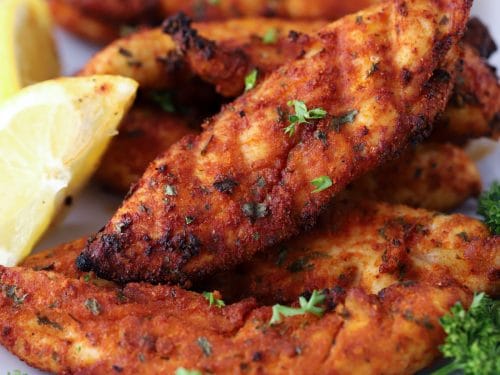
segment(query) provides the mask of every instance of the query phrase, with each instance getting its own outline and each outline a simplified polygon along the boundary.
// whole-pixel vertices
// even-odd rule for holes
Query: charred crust
[[[192,233],[186,234],[177,234],[172,238],[172,242],[175,248],[179,249],[184,260],[185,259],[189,259],[199,254],[201,246],[200,240]]]
[[[85,272],[90,272],[93,268],[93,263],[89,256],[85,253],[81,253],[76,259],[75,262],[76,266],[80,271]]]
[[[120,239],[118,235],[114,234],[103,234],[101,237],[100,241],[102,244],[102,250],[107,254],[111,254],[120,252],[122,248],[122,244]]]
[[[157,56],[156,60],[161,63],[164,64],[166,72],[169,73],[174,73],[180,71],[184,68],[184,60],[182,56],[176,51],[169,51],[166,56],[158,57]]]
[[[298,32],[293,30],[290,30],[288,36],[288,37],[292,42],[296,42],[299,38],[301,34],[301,33]]]
[[[162,26],[164,33],[171,35],[180,45],[181,52],[185,52],[191,48],[194,48],[200,51],[207,60],[211,59],[214,55],[214,51],[215,43],[207,39],[200,36],[197,31],[191,27],[192,20],[183,13],[181,12],[166,19]]]
[[[478,18],[473,17],[468,22],[466,31],[464,37],[464,42],[476,49],[480,56],[484,58],[488,58],[497,50],[497,46],[487,28]]]
[[[220,177],[216,179],[216,180],[213,184],[213,186],[217,191],[230,195],[233,193],[234,189],[238,184],[233,178],[225,176]]]
[[[407,69],[403,69],[401,74],[401,78],[404,86],[408,85],[410,83],[413,76],[411,72]]]

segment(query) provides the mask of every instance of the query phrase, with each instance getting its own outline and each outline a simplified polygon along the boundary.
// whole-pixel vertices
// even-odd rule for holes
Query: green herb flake
[[[2,290],[6,297],[11,299],[14,303],[16,305],[22,305],[27,297],[29,295],[27,294],[22,294],[18,293],[18,291],[17,286],[13,285],[2,285]]]
[[[475,295],[468,311],[464,309],[460,302],[451,307],[451,313],[441,318],[440,322],[447,336],[444,344],[440,348],[445,358],[453,359],[451,363],[435,372],[434,375],[445,375],[459,371],[467,375],[479,375],[500,374],[499,348],[500,338],[500,301],[492,299],[483,293]]]
[[[213,5],[218,5],[220,4],[220,0],[207,0],[208,4]]]
[[[175,375],[203,375],[201,371],[195,370],[191,370],[180,367],[181,368],[177,368],[175,372]]]
[[[351,110],[339,116],[334,117],[331,124],[333,129],[337,132],[339,132],[341,127],[346,124],[349,123],[353,123],[356,117],[359,113],[357,110]]]
[[[204,298],[208,300],[209,302],[209,306],[214,306],[220,308],[224,307],[225,306],[225,302],[221,299],[216,298],[213,292],[203,292],[202,294]]]
[[[265,44],[274,44],[277,42],[278,38],[278,32],[276,28],[272,28],[267,29],[265,33],[262,38],[262,42]]]
[[[465,242],[470,242],[470,239],[467,232],[463,231],[458,233],[457,232],[457,236],[460,238]]]
[[[177,194],[177,190],[175,186],[170,185],[166,185],[164,191],[165,194],[169,196],[176,196]]]
[[[58,323],[50,320],[49,318],[45,316],[37,315],[37,323],[40,325],[46,325],[51,327],[57,330],[62,331],[63,331],[63,327]]]
[[[85,299],[84,306],[95,316],[99,315],[101,312],[101,307],[97,300],[93,298]]]
[[[318,316],[322,316],[326,308],[320,306],[325,300],[326,296],[321,292],[314,290],[309,300],[302,296],[299,299],[299,303],[300,307],[296,308],[285,306],[278,304],[274,305],[272,309],[272,317],[270,321],[270,325],[274,325],[280,323],[282,320],[282,316],[289,317],[298,315],[302,315],[308,313],[313,314]]]
[[[203,353],[206,357],[210,357],[212,354],[212,347],[210,343],[206,337],[198,337],[197,339],[197,343],[198,345],[201,349]]]
[[[500,184],[498,181],[494,181],[489,190],[485,192],[480,196],[478,204],[478,214],[484,217],[484,221],[494,235],[500,235]]]
[[[194,216],[186,216],[185,219],[185,223],[188,225],[194,222],[195,218]]]
[[[253,69],[245,78],[245,91],[248,91],[254,88],[256,84],[258,76],[258,71],[257,69]]]
[[[18,369],[14,369],[16,370],[9,371],[8,370],[7,375],[27,375],[29,374],[25,373]]]
[[[313,193],[317,193],[322,191],[332,186],[333,184],[332,180],[327,176],[321,176],[317,178],[316,178],[311,181],[311,184],[317,188],[311,192]]]
[[[162,110],[168,113],[173,113],[176,111],[175,107],[173,103],[172,94],[170,91],[153,91],[150,95],[151,99],[162,108]]]
[[[321,108],[315,108],[311,110],[308,110],[306,104],[302,101],[296,100],[292,100],[287,103],[289,106],[294,108],[295,113],[289,115],[289,119],[290,123],[284,130],[289,136],[293,136],[296,130],[296,126],[302,124],[307,123],[311,123],[307,120],[321,119],[325,118],[328,112]]]

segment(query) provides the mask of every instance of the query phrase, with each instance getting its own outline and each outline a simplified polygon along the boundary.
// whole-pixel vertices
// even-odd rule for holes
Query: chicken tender
[[[333,285],[339,293],[352,287],[360,287],[368,293],[376,293],[398,281],[429,281],[444,283],[453,280],[477,292],[484,291],[496,297],[500,292],[500,236],[491,235],[485,225],[477,220],[459,214],[447,215],[401,206],[370,202],[354,203],[337,200],[332,208],[322,216],[320,223],[315,229],[257,256],[234,271],[225,272],[199,283],[195,287],[202,290],[219,290],[227,302],[251,296],[263,304],[286,303],[296,300],[298,296]]]
[[[74,280],[53,272],[0,267],[0,344],[31,365],[53,373],[131,374],[146,373],[153,374],[174,373],[179,367],[206,373],[302,373],[306,372],[343,374],[364,373],[406,374],[415,372],[430,364],[439,355],[437,348],[445,336],[438,321],[458,300],[467,307],[472,296],[464,289],[453,284],[430,285],[426,284],[398,284],[384,290],[378,296],[368,295],[358,289],[349,290],[344,302],[331,311],[332,305],[327,305],[327,313],[321,318],[308,314],[285,318],[280,324],[270,325],[271,307],[257,308],[253,299],[220,308],[213,306],[202,296],[176,287],[130,284],[114,290],[97,286],[83,280]]]
[[[137,281],[187,283],[192,280],[232,267],[250,258],[256,253],[295,235],[303,228],[311,227],[332,198],[352,181],[399,153],[409,141],[427,134],[436,114],[443,110],[451,90],[458,43],[467,20],[470,2],[465,1],[452,4],[423,0],[392,1],[333,23],[320,31],[302,58],[282,66],[259,85],[225,107],[222,112],[204,124],[204,130],[199,137],[185,137],[154,161],[111,220],[89,243],[77,260],[80,270],[94,270],[101,277],[120,282]],[[379,65],[378,71],[368,76],[375,52]]]

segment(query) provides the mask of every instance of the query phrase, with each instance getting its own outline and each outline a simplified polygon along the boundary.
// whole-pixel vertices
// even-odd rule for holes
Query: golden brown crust
[[[284,319],[280,325],[269,326],[271,307],[257,308],[251,299],[221,308],[211,307],[202,296],[176,287],[131,284],[115,290],[96,286],[82,280],[73,280],[52,272],[0,267],[0,343],[29,364],[48,371],[59,373],[106,374],[173,373],[180,367],[211,373],[303,373],[307,372],[344,374],[363,373],[405,374],[415,372],[431,363],[438,355],[437,348],[444,335],[437,320],[458,301],[468,306],[471,294],[452,284],[437,286],[425,285],[393,285],[378,296],[368,296],[360,290],[350,290],[344,302],[321,318],[307,314]]]
[[[199,283],[196,287],[205,290],[219,290],[226,300],[232,301],[251,296],[264,304],[295,301],[300,295],[319,289],[330,288],[338,293],[353,287],[358,287],[370,293],[376,293],[394,283],[405,281],[445,283],[453,280],[477,292],[484,291],[497,297],[500,292],[500,236],[491,236],[485,225],[477,220],[461,215],[445,215],[423,210],[372,202],[354,203],[337,200],[332,208],[321,217],[320,224],[310,232],[297,237],[257,256],[234,271],[227,271]]]
[[[79,0],[61,0],[68,5],[67,6],[79,9],[87,14],[107,20],[113,20],[123,22],[137,21],[149,14],[155,9],[158,3],[158,0]]]
[[[95,271],[98,275],[117,281],[186,282],[242,262],[265,248],[297,234],[300,228],[313,225],[317,216],[335,195],[354,179],[381,164],[402,149],[410,139],[424,134],[437,113],[443,110],[451,88],[451,72],[456,59],[454,46],[460,38],[468,15],[469,1],[450,4],[437,1],[414,0],[405,2],[393,1],[333,23],[320,31],[304,57],[281,67],[255,88],[240,97],[205,125],[205,130],[199,137],[185,138],[155,160],[110,222],[90,242],[78,260],[81,269]],[[299,99],[310,108],[321,107],[329,113],[327,118],[308,125],[303,123],[292,137],[283,131],[290,122],[276,112],[288,111],[287,101]],[[319,193],[313,193],[311,181],[320,176],[329,176],[334,185]],[[331,122],[353,110],[358,112],[353,122],[336,130]],[[372,63],[373,51],[377,51],[379,69],[375,74],[367,75]],[[316,137],[317,132],[325,133],[326,139]],[[265,182],[261,188],[258,183],[262,177]],[[445,15],[449,23],[440,22]],[[423,21],[431,27],[422,28]]]
[[[208,1],[186,0],[160,0],[160,6],[164,14],[168,16],[180,12],[184,13],[198,21],[204,20],[206,21],[223,20],[232,18],[251,17],[274,17],[296,19],[323,19],[334,20],[367,7],[374,4],[380,3],[380,0],[285,0],[279,1],[257,0],[220,0],[212,3]]]
[[[469,198],[480,195],[481,189],[481,178],[477,167],[467,154],[461,148],[448,144],[427,143],[408,149],[401,157],[382,166],[354,182],[347,193],[350,198],[370,199],[439,211],[448,211],[458,207]]]
[[[432,137],[435,141],[445,141],[459,143],[463,143],[472,138],[487,137],[500,138],[500,82],[495,73],[479,55],[474,48],[466,45],[462,66],[458,75],[452,96],[446,110],[436,125],[436,130]]]
[[[196,130],[190,127],[189,122],[186,117],[143,106],[136,106],[127,115],[120,126],[119,133],[111,142],[108,150],[102,160],[96,175],[97,179],[107,187],[120,192],[127,191],[131,185],[139,180],[148,165],[156,156],[186,135],[197,134]]]

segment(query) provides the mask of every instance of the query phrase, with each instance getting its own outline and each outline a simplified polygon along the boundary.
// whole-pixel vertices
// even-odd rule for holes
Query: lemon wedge
[[[9,97],[23,87],[31,84],[59,76],[60,67],[54,41],[52,35],[52,23],[47,4],[44,0],[0,0],[0,101]]]
[[[48,227],[66,198],[75,194],[92,174],[122,118],[133,102],[138,84],[130,79],[117,76],[89,76],[91,77],[66,78],[40,83],[23,89],[17,94],[0,104],[0,242],[0,265],[13,266],[29,254],[36,242]]]

